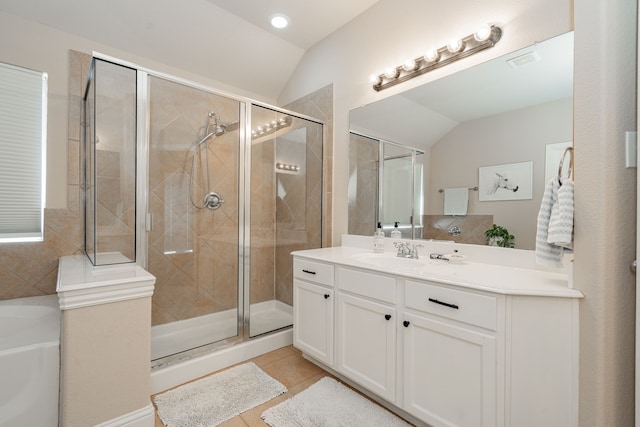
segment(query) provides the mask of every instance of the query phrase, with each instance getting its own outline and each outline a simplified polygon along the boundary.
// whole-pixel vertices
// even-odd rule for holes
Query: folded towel
[[[558,190],[560,186],[559,182],[557,178],[552,178],[546,186],[543,195],[540,209],[538,215],[537,221],[536,244],[536,261],[542,265],[556,267],[562,267],[563,252],[563,248],[548,242],[549,223],[551,218],[551,213],[554,205],[558,204]]]
[[[466,215],[468,206],[469,189],[465,187],[463,188],[449,188],[444,190],[444,215]]]
[[[570,177],[562,177],[560,186],[557,192],[557,201],[552,208],[549,222],[548,231],[547,242],[555,245],[570,249],[573,249],[573,232],[574,210],[574,184]]]

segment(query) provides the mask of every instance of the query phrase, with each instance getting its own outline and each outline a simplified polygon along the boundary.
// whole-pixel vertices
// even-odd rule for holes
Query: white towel
[[[552,207],[548,229],[547,242],[555,245],[570,249],[573,249],[573,232],[574,210],[574,185],[570,177],[562,177],[561,184],[557,192],[557,202]]]
[[[560,186],[558,178],[554,178],[546,185],[537,219],[536,248],[536,261],[542,265],[556,267],[562,267],[563,251],[563,247],[552,244],[548,242],[549,224],[553,207],[558,203],[558,190]]]
[[[449,188],[444,190],[444,215],[466,215],[468,206],[469,189],[465,187],[463,188]]]

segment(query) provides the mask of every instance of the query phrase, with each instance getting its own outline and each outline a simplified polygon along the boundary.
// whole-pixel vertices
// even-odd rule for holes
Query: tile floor
[[[266,425],[260,417],[263,412],[270,407],[274,406],[300,392],[304,390],[325,376],[333,376],[317,366],[303,358],[301,352],[292,346],[288,346],[249,360],[260,367],[263,371],[277,380],[287,387],[288,391],[284,394],[261,405],[237,416],[220,425],[222,427],[265,427]],[[165,426],[156,414],[155,427]]]

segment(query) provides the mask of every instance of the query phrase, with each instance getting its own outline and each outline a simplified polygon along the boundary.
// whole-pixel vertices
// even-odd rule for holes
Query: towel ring
[[[573,147],[567,147],[564,151],[561,157],[560,164],[559,162],[558,177],[559,181],[562,177],[562,173],[564,161],[566,157],[567,153],[569,153],[569,166],[568,171],[567,178],[570,178],[573,174],[573,161],[574,163],[573,154]]]

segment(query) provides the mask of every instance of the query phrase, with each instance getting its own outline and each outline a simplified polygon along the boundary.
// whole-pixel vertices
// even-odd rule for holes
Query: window
[[[7,64],[0,63],[0,242],[26,242],[43,240],[44,206],[45,194],[47,87],[47,73],[35,71]]]

